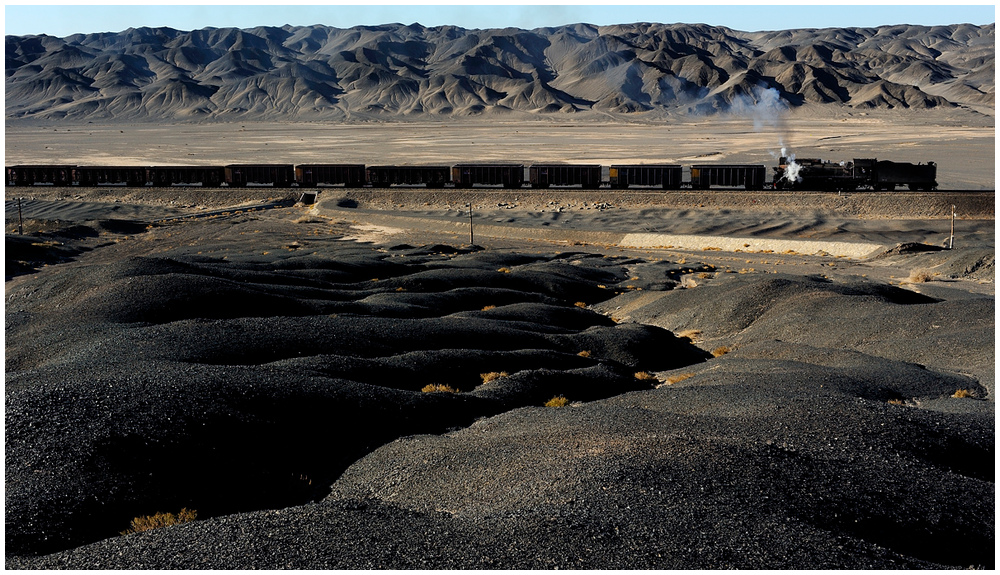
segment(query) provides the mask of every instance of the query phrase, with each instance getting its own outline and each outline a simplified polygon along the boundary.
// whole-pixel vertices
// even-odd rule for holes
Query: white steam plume
[[[795,162],[795,154],[788,155],[785,145],[785,139],[786,129],[784,115],[789,109],[787,103],[780,98],[780,93],[776,88],[757,85],[747,94],[740,95],[733,99],[730,109],[730,113],[741,116],[752,118],[755,132],[760,132],[765,128],[770,128],[777,132],[778,146],[780,150],[780,157],[786,158],[786,169],[782,177],[790,182],[802,181],[799,175],[801,166]],[[772,150],[770,155],[777,160],[779,156]]]

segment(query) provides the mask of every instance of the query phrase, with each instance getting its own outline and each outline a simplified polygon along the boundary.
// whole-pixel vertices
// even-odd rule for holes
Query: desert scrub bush
[[[126,535],[146,531],[157,528],[194,521],[197,516],[196,510],[189,510],[183,507],[177,515],[170,513],[164,513],[158,512],[151,516],[142,516],[132,519],[130,528],[120,533]]]
[[[428,393],[433,392],[437,392],[458,393],[458,390],[455,389],[448,385],[442,384],[428,384],[421,389],[422,392]]]
[[[713,357],[719,357],[728,353],[731,351],[731,348],[727,346],[720,346],[715,348],[712,352]]]
[[[675,334],[677,338],[682,339],[686,339],[691,342],[693,342],[702,334],[701,330],[695,329],[688,329],[679,332]]]
[[[900,399],[889,399],[887,403],[891,405],[901,406],[906,405],[904,401]]]
[[[588,305],[584,302],[580,301],[574,303],[575,306],[581,308],[586,308],[587,306]]]
[[[511,273],[511,272],[510,268],[504,267],[502,267],[497,270],[497,271],[501,273]]]
[[[488,311],[496,308],[496,306],[494,305],[487,305],[483,307],[481,311]]]
[[[550,407],[565,407],[569,402],[567,398],[563,396],[556,396],[546,402],[543,406]]]
[[[591,356],[591,352],[589,350],[580,351],[577,355],[581,357],[588,358]]]
[[[644,381],[656,381],[657,379],[655,376],[645,371],[641,371],[634,374],[634,376],[637,380]]]
[[[973,393],[969,390],[965,389],[960,389],[955,391],[955,393],[951,396],[954,398],[966,398],[973,397]]]
[[[908,282],[913,283],[922,283],[926,282],[931,281],[934,277],[932,273],[926,270],[912,270],[907,280]]]
[[[675,384],[679,382],[687,379],[693,377],[696,373],[683,373],[670,376],[666,377],[666,384],[671,385]]]
[[[509,374],[503,370],[502,372],[492,372],[480,374],[483,384],[485,384],[503,377],[507,377]]]

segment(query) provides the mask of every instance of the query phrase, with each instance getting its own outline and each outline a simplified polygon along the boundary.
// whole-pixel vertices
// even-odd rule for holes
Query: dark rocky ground
[[[924,293],[868,277],[712,272],[712,266],[595,248],[561,252],[541,244],[469,246],[458,242],[422,243],[409,236],[383,245],[340,241],[350,226],[278,210],[127,229],[88,223],[60,246],[8,236],[6,299],[6,568],[151,568],[524,568],[753,568],[994,568],[994,298],[961,289],[961,282]],[[120,536],[135,516],[197,508],[196,522]],[[28,247],[57,259],[11,273],[12,255]],[[420,391],[427,384],[448,384],[459,393]],[[704,273],[697,288],[679,289],[692,273]],[[571,401],[565,408],[542,405],[559,394]],[[504,371],[509,375],[484,384],[480,374]],[[658,381],[636,378],[640,371],[656,373]]]

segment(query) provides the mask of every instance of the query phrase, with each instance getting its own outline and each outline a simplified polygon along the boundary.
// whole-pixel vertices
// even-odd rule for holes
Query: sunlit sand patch
[[[362,233],[355,235],[346,236],[341,239],[367,243],[379,243],[391,236],[402,233],[406,230],[386,226],[382,226],[371,224],[357,224],[349,226],[352,230],[356,230]]]
[[[795,240],[764,238],[741,238],[714,236],[655,234],[625,234],[620,243],[621,247],[644,248],[653,248],[669,246],[682,249],[692,249],[753,252],[784,253],[789,251],[801,254],[839,256],[853,258],[863,258],[885,247],[875,243]]]

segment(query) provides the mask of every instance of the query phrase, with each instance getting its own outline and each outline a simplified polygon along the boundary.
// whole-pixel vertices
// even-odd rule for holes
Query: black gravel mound
[[[168,225],[6,282],[5,494],[7,567],[85,569],[566,569],[891,569],[995,568],[994,298],[937,286],[929,295],[855,275],[843,279],[775,274],[713,274],[710,266],[576,252],[556,253],[401,243],[385,248],[339,240],[334,226],[278,214]],[[120,536],[134,517],[196,508],[196,522]],[[890,257],[937,257],[944,251]]]
[[[509,569],[593,568],[650,569],[732,568],[753,569],[807,568],[898,569],[994,566],[994,493],[992,420],[951,415],[860,397],[853,391],[864,384],[846,368],[829,370],[820,376],[808,364],[777,360],[753,371],[729,356],[698,365],[703,372],[679,384],[561,408],[524,407],[442,435],[418,435],[397,439],[349,467],[322,502],[279,510],[232,515],[115,539],[33,560],[8,560],[8,567],[114,568]]]
[[[525,405],[539,405],[556,396],[584,402],[653,386],[635,377],[636,371],[669,369],[704,361],[709,355],[658,327],[617,324],[576,304],[609,298],[626,274],[617,260],[583,253],[548,255],[507,254],[441,245],[380,250],[345,243],[327,252],[256,258],[245,250],[222,257],[173,253],[65,266],[53,281],[30,278],[7,288],[6,481],[7,554],[18,555],[49,553],[118,535],[134,517],[188,507],[207,517],[303,504],[326,496],[333,481],[355,460],[399,436],[442,432]],[[455,392],[422,392],[429,385],[450,386]],[[483,373],[505,373],[485,385]]]

